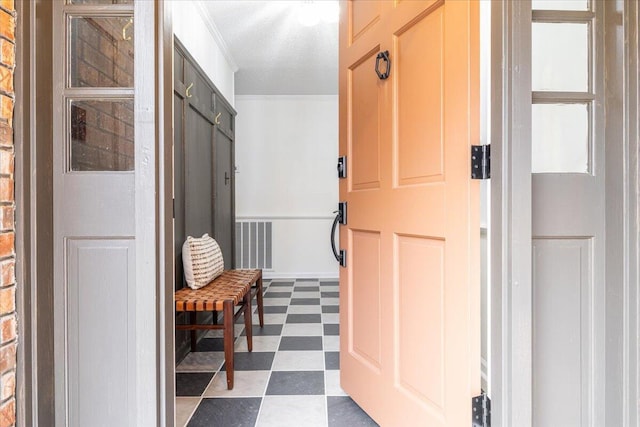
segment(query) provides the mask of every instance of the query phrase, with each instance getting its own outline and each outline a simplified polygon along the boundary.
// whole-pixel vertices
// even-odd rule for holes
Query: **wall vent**
[[[272,221],[250,220],[252,221],[237,221],[235,233],[236,243],[236,268],[250,269],[251,268],[272,269]]]

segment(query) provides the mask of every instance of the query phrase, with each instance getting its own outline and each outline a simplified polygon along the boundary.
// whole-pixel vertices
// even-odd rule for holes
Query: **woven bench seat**
[[[264,326],[263,308],[262,269],[252,270],[228,270],[224,272],[210,283],[199,289],[184,288],[176,291],[174,296],[176,312],[191,312],[191,324],[176,325],[177,330],[191,330],[191,343],[192,351],[196,351],[196,330],[223,329],[223,337],[228,390],[233,388],[234,352],[234,322],[240,315],[244,314],[248,350],[252,352],[252,325],[251,300],[253,296],[257,297],[260,326]],[[214,319],[213,324],[197,324],[196,313],[205,311],[214,311]],[[219,311],[223,313],[223,325],[218,325],[216,316]],[[241,307],[238,311],[234,313],[235,306]]]

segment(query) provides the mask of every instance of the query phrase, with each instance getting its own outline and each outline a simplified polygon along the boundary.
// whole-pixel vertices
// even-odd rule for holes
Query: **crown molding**
[[[204,0],[193,1],[200,12],[204,22],[228,63],[234,73],[240,70],[238,66],[230,52],[226,42],[214,22],[206,5]]]

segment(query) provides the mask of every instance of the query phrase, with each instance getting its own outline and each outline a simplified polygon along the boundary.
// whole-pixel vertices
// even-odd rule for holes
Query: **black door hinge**
[[[490,145],[471,145],[471,179],[490,179]]]
[[[347,167],[346,156],[342,156],[338,158],[337,168],[338,174],[338,178],[346,178],[347,176]]]
[[[476,396],[472,398],[472,427],[491,427],[491,401],[487,394],[483,391],[481,395]]]

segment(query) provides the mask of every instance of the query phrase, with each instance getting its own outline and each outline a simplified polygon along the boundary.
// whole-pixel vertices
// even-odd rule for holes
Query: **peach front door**
[[[341,226],[340,243],[347,252],[347,266],[340,271],[341,386],[371,416],[383,426],[469,426],[471,422],[471,398],[480,392],[479,183],[470,180],[470,145],[479,143],[479,10],[478,1],[447,0],[433,1],[355,1],[342,2],[340,33],[340,155],[348,156],[348,177],[340,181],[340,199],[348,204],[347,225]],[[376,57],[386,50],[390,59],[389,78],[381,79],[376,72],[376,61],[382,74],[389,63]]]

